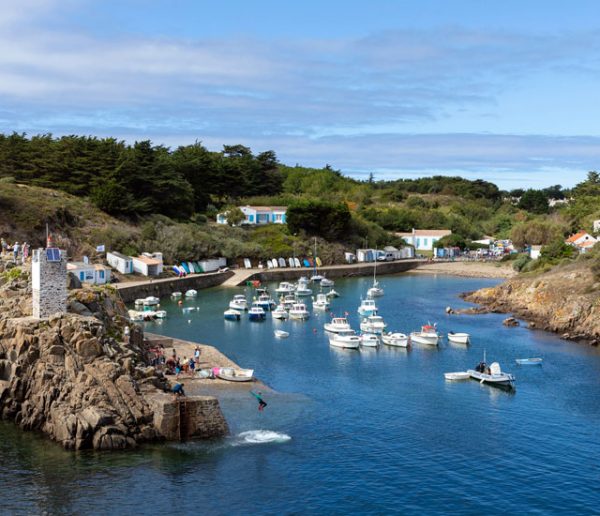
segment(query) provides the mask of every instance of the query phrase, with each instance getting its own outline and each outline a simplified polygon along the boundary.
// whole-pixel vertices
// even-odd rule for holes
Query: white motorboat
[[[295,295],[286,295],[281,301],[281,303],[286,310],[288,310],[298,301]]]
[[[347,349],[358,349],[360,345],[361,339],[353,330],[347,330],[345,331],[336,333],[329,336],[329,341],[330,345],[335,347]]]
[[[402,333],[383,333],[381,338],[383,343],[390,346],[403,347],[408,347],[409,343],[409,339],[407,335]]]
[[[466,380],[470,378],[470,376],[469,372],[448,372],[443,374],[446,380],[453,381],[457,381]]]
[[[360,324],[360,328],[362,332],[377,334],[381,334],[387,326],[382,317],[378,315],[370,315],[364,319]]]
[[[279,304],[272,313],[272,318],[280,320],[284,320],[288,319],[289,315],[287,311],[284,306],[281,304]]]
[[[423,325],[420,332],[412,332],[410,335],[410,339],[412,343],[437,346],[439,341],[439,336],[435,327],[431,325]]]
[[[316,299],[313,300],[313,308],[316,309],[326,310],[330,307],[330,303],[326,295],[319,293],[321,294],[317,294]]]
[[[543,359],[538,357],[539,358],[532,358],[516,359],[515,362],[519,365],[542,365]]]
[[[321,286],[324,287],[333,287],[335,283],[334,281],[323,276],[321,282]]]
[[[234,321],[239,321],[241,318],[241,312],[237,310],[233,309],[229,309],[224,312],[224,319]]]
[[[262,307],[265,311],[270,311],[275,308],[276,304],[269,294],[265,293],[266,294],[261,294],[255,302],[258,306]]]
[[[339,333],[343,332],[352,331],[351,327],[346,318],[333,318],[330,323],[325,323],[324,326],[325,331],[332,333]]]
[[[289,312],[289,318],[297,320],[306,320],[311,316],[307,309],[305,303],[295,303],[292,307]]]
[[[312,295],[312,291],[313,290],[308,287],[308,280],[305,278],[300,278],[298,281],[296,288],[295,294],[298,296],[308,296]]]
[[[255,370],[249,369],[221,368],[219,368],[216,376],[221,379],[230,381],[239,382],[243,382],[252,381],[254,378],[253,374]]]
[[[161,300],[157,297],[153,296],[148,296],[148,297],[135,300],[135,305],[152,306],[158,305],[160,301]]]
[[[321,281],[325,278],[321,275],[317,274],[313,274],[310,279],[311,282],[316,283],[321,283]]]
[[[460,344],[468,344],[470,341],[470,335],[467,333],[461,333],[449,332],[447,335],[449,342]]]
[[[234,295],[233,299],[231,300],[229,304],[229,308],[236,310],[240,310],[244,311],[248,310],[248,305],[246,297],[244,295],[238,294],[239,295]]]
[[[509,388],[512,388],[516,378],[511,374],[502,372],[498,362],[493,362],[488,367],[484,360],[478,364],[475,369],[469,369],[468,372],[471,378],[478,380],[481,383],[486,383],[492,385]]]
[[[360,336],[361,344],[362,346],[369,347],[375,347],[379,346],[380,341],[378,336],[376,334],[370,333],[365,333]]]
[[[279,294],[287,294],[294,293],[296,289],[295,285],[291,283],[287,282],[281,282],[275,292]]]
[[[171,293],[171,297],[174,299],[178,299],[182,297],[182,293],[178,291],[176,291]]]
[[[251,321],[264,321],[266,318],[266,314],[265,310],[261,307],[253,303],[253,304],[248,313],[249,319]]]
[[[369,298],[361,300],[361,304],[358,309],[358,313],[363,317],[367,317],[371,315],[375,315],[377,313],[378,309],[374,300]]]
[[[160,319],[164,319],[167,318],[167,311],[165,310],[156,310],[155,313],[156,318]]]
[[[336,297],[340,297],[340,294],[332,288],[332,289],[327,292],[326,295],[327,297],[336,298]]]
[[[289,337],[289,332],[288,332],[281,330],[276,330],[275,329],[274,334],[276,338],[285,338]]]
[[[197,296],[198,291],[194,289],[190,289],[185,292],[185,297],[188,298],[192,298]]]

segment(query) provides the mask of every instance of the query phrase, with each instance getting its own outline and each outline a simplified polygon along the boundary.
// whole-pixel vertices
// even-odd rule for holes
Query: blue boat
[[[179,266],[186,272],[184,273],[189,274],[190,272],[188,265],[184,262]]]
[[[266,318],[266,313],[264,309],[256,304],[257,303],[253,303],[248,313],[250,322],[251,321],[264,321]]]
[[[224,312],[224,319],[226,320],[235,321],[239,321],[241,318],[241,313],[237,310],[233,309],[229,309]]]

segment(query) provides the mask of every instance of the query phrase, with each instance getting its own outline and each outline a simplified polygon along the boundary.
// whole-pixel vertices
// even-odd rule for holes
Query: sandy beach
[[[417,268],[407,272],[413,274],[442,274],[466,277],[478,277],[508,279],[518,274],[513,270],[511,262],[494,262],[472,261],[436,262],[423,263]]]

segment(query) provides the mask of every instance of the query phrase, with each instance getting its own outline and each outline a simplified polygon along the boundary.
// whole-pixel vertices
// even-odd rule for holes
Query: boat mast
[[[313,276],[316,276],[317,272],[317,265],[316,260],[317,256],[316,253],[317,241],[317,237],[314,237],[314,242],[313,261]]]

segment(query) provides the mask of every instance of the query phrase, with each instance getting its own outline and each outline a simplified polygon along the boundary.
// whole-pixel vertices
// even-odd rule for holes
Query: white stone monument
[[[34,250],[32,257],[32,281],[33,303],[33,317],[38,318],[46,318],[56,313],[65,313],[67,310],[67,260],[66,253],[56,248],[49,247]]]

